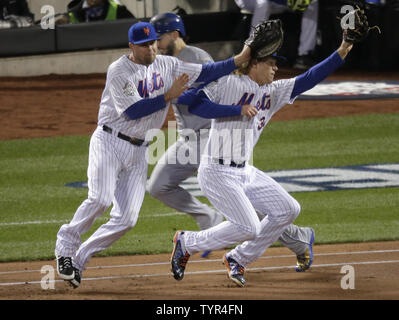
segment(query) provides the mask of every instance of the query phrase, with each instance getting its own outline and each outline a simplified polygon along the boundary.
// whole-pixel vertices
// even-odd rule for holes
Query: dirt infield
[[[96,127],[97,121],[98,107],[105,82],[105,74],[93,74],[95,75],[47,76],[28,78],[0,78],[0,110],[2,115],[0,119],[0,140],[47,137],[66,135],[87,135],[92,133]],[[272,117],[272,121],[299,119],[314,117],[325,117],[358,114],[399,112],[399,99],[379,99],[367,102],[363,100],[333,101],[296,101],[292,106],[284,108]],[[337,72],[327,80],[399,80],[399,73],[370,73],[366,75],[362,72],[355,73]],[[278,72],[279,78],[286,78],[296,75],[295,71],[291,69],[283,69]],[[175,118],[171,109],[167,121]]]
[[[54,289],[42,289],[40,280],[47,274],[39,272],[44,265],[55,268],[55,261],[0,263],[0,299],[31,300],[96,300],[100,299],[169,300],[206,300],[328,299],[399,299],[399,241],[390,242],[328,245],[317,245],[317,234],[314,266],[306,273],[297,273],[292,269],[296,259],[287,248],[270,248],[263,257],[250,266],[247,272],[248,286],[239,289],[227,279],[224,267],[221,263],[222,251],[213,252],[208,259],[201,259],[198,255],[191,258],[184,281],[178,282],[171,277],[169,270],[169,254],[102,258],[93,258],[84,274],[84,279],[80,289],[73,290],[62,281],[56,280]],[[105,74],[81,76],[51,76],[19,79],[9,78],[0,79],[0,123],[1,127],[0,140],[59,136],[64,135],[90,135],[96,126],[98,106],[105,81]],[[358,114],[399,112],[399,99],[380,99],[369,101],[364,100],[332,101],[296,101],[293,106],[284,108],[274,116],[273,121]],[[398,73],[369,73],[366,78],[364,73],[353,73],[338,72],[328,80],[348,79],[379,80],[399,79]],[[355,272],[354,289],[342,289],[341,284],[344,274],[339,272],[344,265],[351,265]],[[293,70],[281,70],[280,77],[289,77],[295,74]],[[169,119],[174,118],[170,111]]]
[[[62,300],[66,299],[83,300],[133,299],[138,300],[254,300],[277,299],[291,300],[306,299],[399,299],[399,241],[387,242],[329,245],[318,245],[314,247],[315,260],[311,269],[303,273],[294,272],[295,256],[288,249],[280,247],[272,247],[258,260],[250,265],[246,273],[247,285],[243,288],[239,288],[228,279],[226,271],[221,261],[223,251],[214,251],[206,260],[195,254],[187,265],[185,278],[179,282],[173,279],[170,271],[169,254],[128,256],[100,258],[92,258],[84,275],[84,279],[79,289],[73,289],[63,281],[57,279],[52,288],[46,290],[41,287],[41,280],[48,272],[41,273],[42,268],[55,267],[55,261],[0,263],[0,299],[15,299]],[[353,289],[349,288],[350,282],[343,276],[349,276],[348,272],[340,273],[344,266],[353,266]]]

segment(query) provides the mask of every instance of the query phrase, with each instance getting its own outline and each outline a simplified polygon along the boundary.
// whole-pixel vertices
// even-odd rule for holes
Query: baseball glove
[[[358,7],[352,13],[354,16],[354,24],[353,28],[350,27],[343,30],[343,37],[345,42],[352,43],[357,43],[361,42],[366,39],[370,30],[376,28],[381,34],[381,32],[378,26],[369,27],[368,19],[364,11]]]
[[[297,11],[305,11],[310,4],[311,4],[312,0],[287,0],[287,6],[291,8],[292,10]]]
[[[257,59],[266,57],[271,55],[279,50],[282,45],[283,41],[283,36],[282,23],[280,19],[274,20],[266,20],[257,25],[254,29],[252,35],[244,43],[251,48],[251,57]]]

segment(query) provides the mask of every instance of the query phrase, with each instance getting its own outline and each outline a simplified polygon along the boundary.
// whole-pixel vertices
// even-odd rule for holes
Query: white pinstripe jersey
[[[290,98],[295,82],[295,78],[275,81],[270,84],[260,86],[246,75],[240,75],[231,74],[221,78],[214,82],[207,85],[203,90],[210,100],[216,103],[224,105],[239,105],[250,104],[254,106],[258,109],[258,113],[254,118],[241,117],[243,116],[213,119],[209,139],[204,154],[205,158],[223,159],[227,161],[232,161],[239,163],[249,160],[253,149],[257,142],[262,131],[273,115],[287,103],[292,104],[295,99]]]
[[[133,104],[144,98],[152,98],[165,93],[170,89],[175,79],[183,73],[187,73],[190,79],[188,85],[191,85],[198,77],[203,67],[199,64],[186,63],[174,57],[158,55],[152,64],[148,66],[134,63],[129,59],[127,55],[124,55],[110,65],[107,72],[107,77],[105,87],[101,99],[98,120],[98,126],[107,125],[117,131],[121,132],[126,135],[144,139],[148,130],[161,128],[168,112],[168,106],[154,113],[136,120],[131,120],[122,113]]]

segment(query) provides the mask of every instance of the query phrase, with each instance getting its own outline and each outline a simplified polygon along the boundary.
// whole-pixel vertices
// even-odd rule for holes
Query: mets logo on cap
[[[151,23],[145,22],[138,22],[131,26],[128,33],[128,38],[130,43],[137,44],[156,40],[160,40],[154,28]]]

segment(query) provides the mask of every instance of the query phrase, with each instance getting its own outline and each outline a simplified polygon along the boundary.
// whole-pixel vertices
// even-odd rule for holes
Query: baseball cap
[[[287,62],[287,58],[283,56],[277,54],[277,52],[274,52],[271,56],[277,60],[277,61],[282,62]]]
[[[257,58],[256,60],[261,61],[265,61],[269,58],[271,57],[275,59],[279,62],[281,63],[282,62],[286,62],[288,61],[286,57],[280,55],[279,56],[277,52],[275,52],[272,54],[261,58]]]
[[[139,22],[132,25],[129,30],[128,35],[129,42],[134,44],[138,44],[151,41],[158,40],[159,40],[159,38],[152,24],[148,22]]]

